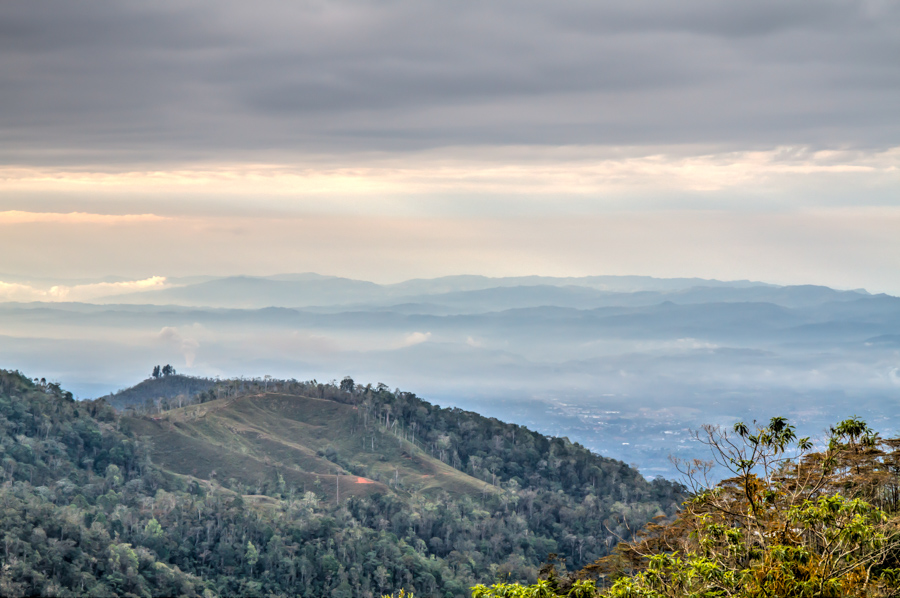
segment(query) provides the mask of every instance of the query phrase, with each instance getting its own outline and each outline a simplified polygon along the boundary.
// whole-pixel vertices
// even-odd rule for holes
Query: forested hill
[[[199,393],[208,389],[216,382],[211,379],[187,376],[175,373],[167,374],[149,378],[129,388],[120,390],[102,398],[115,408],[123,411],[131,408],[146,410],[156,407],[161,401],[170,402],[174,404],[191,400]]]
[[[464,411],[435,407],[409,393],[390,392],[387,388],[278,381],[223,381],[201,393],[194,404],[166,411],[163,403],[142,417],[117,415],[104,401],[74,403],[55,387],[39,385],[16,373],[1,372],[0,389],[4,484],[0,488],[6,567],[0,573],[0,595],[71,594],[114,595],[227,595],[376,596],[404,588],[422,596],[466,596],[473,584],[503,579],[533,581],[548,552],[558,552],[576,567],[607,553],[618,534],[626,536],[655,515],[675,512],[682,489],[665,481],[648,482],[627,466],[592,454],[583,447]]]

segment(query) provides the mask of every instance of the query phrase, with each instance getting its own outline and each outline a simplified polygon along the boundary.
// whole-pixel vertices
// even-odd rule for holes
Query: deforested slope
[[[296,487],[297,491],[313,491],[328,500],[352,496],[370,496],[387,491],[403,502],[415,496],[446,496],[450,501],[500,501],[505,512],[521,514],[529,534],[577,563],[605,553],[618,536],[626,536],[655,515],[674,513],[682,494],[680,486],[663,480],[647,481],[637,471],[619,461],[599,456],[565,438],[554,438],[469,411],[433,405],[410,392],[390,391],[386,386],[360,386],[348,378],[338,385],[309,382],[265,380],[222,381],[199,396],[195,405],[122,421],[133,434],[151,439],[153,460],[166,470],[228,485],[242,492],[266,493],[280,484]],[[445,557],[457,546],[440,542]]]
[[[141,418],[125,418],[125,425],[135,434],[153,439],[153,462],[173,472],[205,479],[234,480],[248,488],[266,488],[279,476],[304,491],[313,489],[332,500],[339,491],[344,496],[386,491],[386,484],[400,492],[443,490],[455,495],[491,492],[493,487],[430,456],[412,441],[402,439],[377,426],[366,428],[358,407],[330,400],[278,393],[261,393],[216,400]]]

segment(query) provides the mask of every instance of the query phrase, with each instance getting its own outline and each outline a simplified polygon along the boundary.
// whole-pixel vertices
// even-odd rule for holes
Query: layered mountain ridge
[[[599,453],[637,464],[647,475],[673,476],[669,455],[690,456],[690,429],[705,424],[783,415],[797,422],[804,434],[814,434],[837,419],[859,414],[891,433],[900,427],[893,405],[900,384],[896,337],[900,336],[900,298],[810,285],[780,286],[756,282],[638,277],[510,277],[458,276],[385,285],[311,274],[277,276],[169,279],[170,288],[107,298],[104,303],[0,303],[0,359],[19,369],[40,369],[81,397],[99,397],[147,375],[149,363],[172,363],[179,372],[210,380],[226,376],[340,379],[346,375],[403,388],[415,388],[430,400],[508,419],[553,436],[568,436]]]

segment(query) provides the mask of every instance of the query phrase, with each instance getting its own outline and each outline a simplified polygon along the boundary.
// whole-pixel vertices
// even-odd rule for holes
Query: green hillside
[[[626,537],[654,516],[674,514],[682,496],[682,487],[663,480],[649,482],[624,463],[599,456],[564,438],[550,438],[522,427],[458,409],[437,407],[408,392],[391,391],[385,386],[361,386],[346,378],[340,385],[280,380],[232,380],[220,382],[197,396],[195,404],[156,414],[123,418],[123,428],[136,437],[150,439],[154,463],[169,472],[219,484],[243,494],[301,493],[311,491],[328,502],[350,497],[394,496],[402,503],[417,497],[473,502],[522,519],[523,531],[533,539],[522,546],[517,574],[529,574],[552,552],[563,554],[572,565],[581,566],[603,556],[620,537]],[[436,533],[421,538],[438,557],[471,549],[465,540],[452,537],[458,531],[441,532],[452,539],[447,543]],[[516,553],[516,541],[502,533],[504,549]],[[481,558],[488,560],[505,550],[498,545]]]
[[[413,443],[387,433],[379,426],[365,427],[358,407],[327,400],[295,395],[264,393],[217,400],[170,411],[157,416],[123,419],[132,434],[152,438],[154,463],[170,471],[207,480],[233,480],[257,494],[267,491],[281,475],[285,483],[303,492],[310,490],[333,501],[338,493],[344,497],[387,492],[389,488],[402,493],[444,490],[455,496],[495,491],[493,486],[457,470],[425,453]]]
[[[442,409],[407,393],[390,393],[386,388],[281,381],[222,380],[196,397],[195,404],[142,416],[117,414],[104,400],[77,402],[56,385],[39,384],[18,373],[0,371],[0,549],[5,565],[0,571],[0,595],[166,596],[171,595],[375,597],[405,588],[420,596],[468,596],[473,585],[501,580],[533,582],[548,553],[561,553],[576,567],[593,561],[656,515],[674,513],[683,489],[664,481],[647,482],[625,464],[593,455],[583,447],[458,409]]]
[[[186,376],[175,373],[168,375],[149,378],[129,388],[120,390],[102,398],[116,409],[122,411],[132,409],[142,412],[148,412],[166,408],[190,401],[200,393],[205,391],[214,385],[215,381],[210,379]]]

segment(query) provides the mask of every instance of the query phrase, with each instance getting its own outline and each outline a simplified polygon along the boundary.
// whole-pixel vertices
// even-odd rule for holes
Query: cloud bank
[[[46,289],[29,284],[0,282],[0,301],[29,302],[37,301],[54,302],[68,302],[89,301],[104,297],[128,293],[167,288],[166,277],[155,276],[142,280],[115,282],[102,282],[72,286],[62,285],[54,285]]]
[[[3,3],[0,80],[4,108],[0,120],[5,142],[0,154],[8,163],[169,163],[232,156],[241,161],[290,162],[292,158],[367,152],[391,152],[450,146],[569,145],[701,145],[740,150],[802,145],[819,149],[894,147],[900,137],[900,79],[895,58],[900,52],[900,6],[879,0],[728,3],[711,1],[616,3],[503,0],[495,2],[419,3],[406,0],[243,4],[233,1],[122,3],[93,0],[74,4]]]

